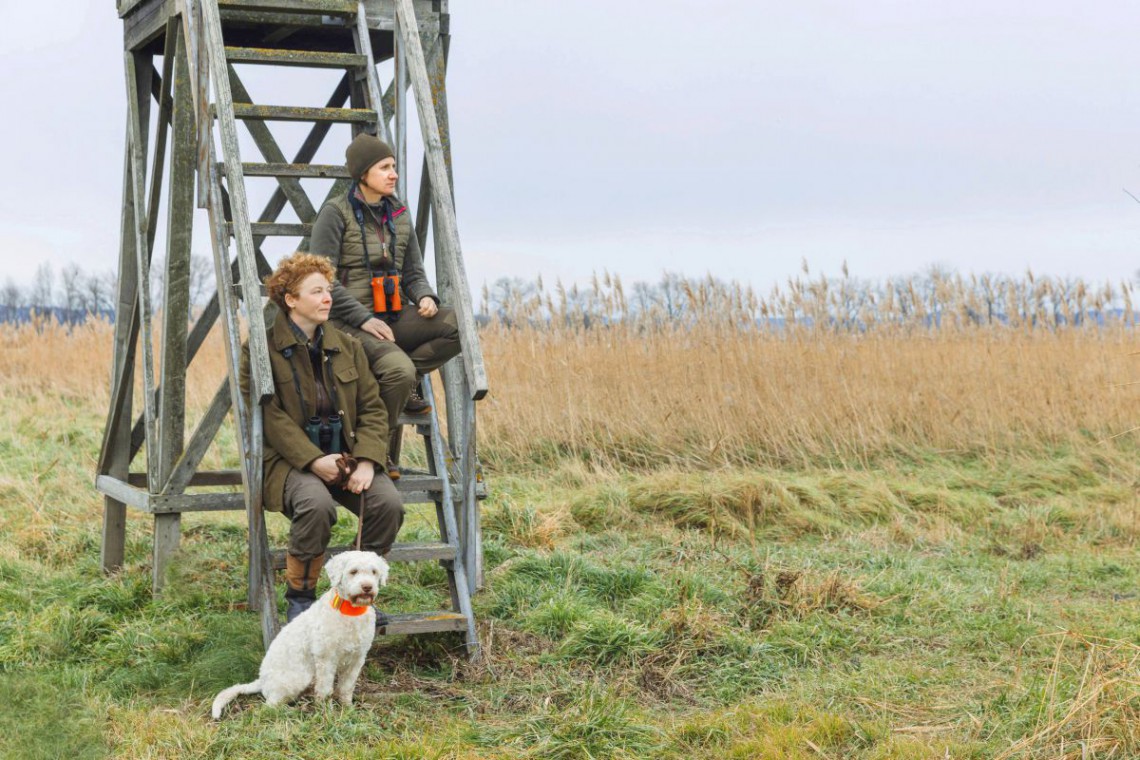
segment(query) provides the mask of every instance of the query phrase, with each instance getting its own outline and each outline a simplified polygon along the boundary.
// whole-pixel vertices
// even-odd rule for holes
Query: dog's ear
[[[345,554],[340,554],[333,557],[326,563],[324,568],[331,584],[335,589],[339,584],[344,570]]]

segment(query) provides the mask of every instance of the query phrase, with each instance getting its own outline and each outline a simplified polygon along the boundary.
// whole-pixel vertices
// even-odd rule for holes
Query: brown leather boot
[[[399,479],[401,475],[399,467],[400,453],[402,447],[403,435],[404,431],[402,426],[398,426],[396,430],[390,435],[389,444],[389,455],[386,464],[386,471],[391,480],[395,481]]]
[[[321,554],[309,560],[302,560],[288,553],[286,559],[286,575],[287,589],[285,595],[287,603],[287,623],[291,622],[299,615],[310,607],[316,599],[316,587],[324,561],[325,555]]]

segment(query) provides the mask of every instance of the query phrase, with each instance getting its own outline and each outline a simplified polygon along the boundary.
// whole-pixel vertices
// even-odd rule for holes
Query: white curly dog
[[[218,720],[226,706],[238,695],[261,693],[270,706],[293,700],[311,687],[315,696],[323,700],[332,695],[345,705],[351,704],[355,686],[374,637],[376,614],[372,604],[379,588],[387,583],[389,564],[374,552],[348,551],[334,557],[324,566],[332,586],[312,606],[283,628],[271,644],[261,664],[258,679],[250,683],[234,685],[220,692],[213,702],[212,717]]]

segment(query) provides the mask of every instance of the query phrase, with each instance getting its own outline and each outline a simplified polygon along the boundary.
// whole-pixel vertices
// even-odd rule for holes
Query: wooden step
[[[366,109],[263,105],[244,103],[233,103],[233,110],[235,118],[247,120],[349,123],[358,123],[367,124],[376,122],[376,115],[374,111]]]
[[[250,223],[251,234],[256,237],[308,237],[311,233],[312,224],[254,223]],[[228,235],[233,235],[233,224],[227,221],[226,230]]]
[[[287,177],[310,178],[350,178],[349,172],[344,166],[340,165],[273,163],[242,163],[244,177]],[[224,175],[224,164],[219,163],[219,172]]]
[[[411,504],[432,502],[441,497],[442,489],[442,479],[435,476],[416,473],[403,474],[395,483],[405,504]]]
[[[394,614],[388,615],[389,620],[386,626],[377,626],[377,635],[419,634],[424,633],[450,631],[464,631],[467,626],[467,617],[461,614],[449,611],[436,611],[406,614]]]
[[[403,425],[427,426],[431,424],[431,416],[430,411],[421,414],[413,415],[403,412],[399,415],[398,424]]]
[[[219,10],[270,13],[281,13],[325,16],[354,17],[359,4],[354,0],[218,0]]]
[[[240,63],[262,65],[292,66],[314,68],[332,68],[336,69],[361,68],[368,64],[364,54],[281,49],[236,47],[225,47],[226,59],[231,63]]]
[[[437,542],[434,543],[397,543],[393,545],[387,557],[387,562],[440,561],[455,560],[456,549],[448,544]],[[284,570],[286,565],[286,550],[277,550],[272,552],[272,569],[277,570]],[[326,551],[326,557],[328,558],[352,549],[352,546],[329,547]]]

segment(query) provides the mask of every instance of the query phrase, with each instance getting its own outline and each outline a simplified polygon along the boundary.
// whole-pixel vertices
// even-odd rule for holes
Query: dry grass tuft
[[[1016,757],[1080,759],[1095,757],[1137,757],[1140,751],[1140,646],[1129,642],[1092,637],[1068,631],[1039,636],[1039,640],[1054,641],[1055,653],[1052,666],[1039,693],[1038,718],[1032,732],[998,755],[996,760]],[[1037,673],[1027,673],[1030,678],[1037,678]]]

